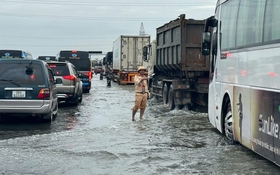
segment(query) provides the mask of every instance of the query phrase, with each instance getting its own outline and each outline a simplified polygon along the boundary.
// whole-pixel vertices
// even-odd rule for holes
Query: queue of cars
[[[0,57],[0,117],[8,117],[19,116],[26,117],[30,116],[41,119],[44,121],[51,122],[57,115],[59,103],[64,103],[75,106],[82,102],[83,96],[83,84],[82,80],[85,76],[83,72],[78,72],[73,64],[67,61],[63,62],[56,61],[52,61],[16,58],[10,59]]]

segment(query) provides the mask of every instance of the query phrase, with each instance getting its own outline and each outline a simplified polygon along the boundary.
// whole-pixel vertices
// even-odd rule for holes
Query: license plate
[[[12,97],[15,98],[25,98],[26,94],[26,92],[24,91],[12,91]]]

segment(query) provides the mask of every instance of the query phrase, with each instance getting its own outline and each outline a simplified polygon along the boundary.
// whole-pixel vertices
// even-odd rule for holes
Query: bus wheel
[[[233,144],[235,143],[233,136],[233,119],[231,105],[229,101],[227,104],[226,116],[225,114],[224,124],[225,134],[227,138],[228,138],[232,145]]]
[[[163,99],[163,103],[165,106],[168,102],[168,87],[166,82],[163,87],[162,95]]]
[[[173,110],[175,107],[174,96],[173,87],[174,86],[170,85],[168,95],[168,106],[170,110]]]

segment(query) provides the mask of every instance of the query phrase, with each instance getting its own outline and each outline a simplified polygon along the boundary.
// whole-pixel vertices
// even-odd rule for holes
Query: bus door
[[[212,33],[211,43],[211,47],[209,51],[210,55],[210,60],[209,83],[209,87],[208,108],[208,114],[212,114],[209,117],[210,123],[218,128],[221,128],[221,124],[220,122],[221,120],[217,117],[220,116],[222,102],[220,101],[221,97],[219,96],[222,92],[221,91],[221,83],[217,81],[217,77],[218,73],[216,67],[216,60],[219,59],[217,55],[218,37],[217,33],[218,33],[217,19],[215,17],[211,17],[207,20],[206,24],[206,28]],[[220,10],[218,9],[216,13],[216,16],[218,16]],[[218,106],[219,108],[216,107]]]

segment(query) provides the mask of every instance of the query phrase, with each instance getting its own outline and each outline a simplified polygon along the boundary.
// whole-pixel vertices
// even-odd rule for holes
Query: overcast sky
[[[142,21],[146,34],[151,35],[151,39],[155,39],[156,28],[176,18],[181,14],[186,14],[186,18],[199,19],[205,19],[214,14],[216,0],[127,0],[0,0],[0,49],[16,49],[28,51],[36,58],[40,55],[55,55],[61,50],[80,50],[101,51],[104,53],[112,51],[113,42],[121,35],[138,35]]]

